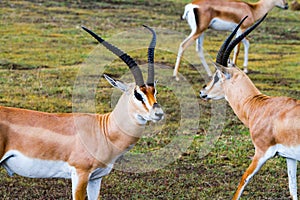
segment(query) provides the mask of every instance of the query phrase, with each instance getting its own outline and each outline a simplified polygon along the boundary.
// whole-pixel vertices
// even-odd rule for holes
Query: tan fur
[[[71,166],[75,167],[79,177],[78,185],[76,189],[75,198],[77,200],[85,199],[89,174],[97,168],[103,168],[114,161],[120,155],[127,150],[129,146],[136,143],[144,130],[146,124],[139,124],[136,119],[135,113],[147,113],[144,108],[134,102],[133,87],[121,96],[116,106],[112,112],[103,115],[97,114],[70,113],[54,114],[23,109],[7,107],[0,107],[0,160],[6,152],[10,150],[17,150],[31,158],[36,158],[44,160],[65,161]],[[145,86],[144,91],[147,95],[151,106],[157,101],[154,95],[154,87]]]
[[[262,17],[276,6],[284,7],[288,2],[284,0],[277,1],[279,0],[261,0],[255,3],[249,3],[241,1],[231,0],[196,0],[191,3],[199,6],[197,9],[199,14],[198,33],[197,31],[198,36],[207,29],[211,19],[216,17],[227,21],[234,22],[237,24],[246,16],[248,17],[241,26],[241,30],[243,31],[252,25],[256,21]]]
[[[259,169],[258,162],[261,160],[262,164],[276,153],[269,150],[276,145],[280,144],[287,148],[300,148],[300,101],[289,97],[272,97],[262,94],[254,85],[245,73],[234,67],[232,68],[223,68],[230,76],[229,80],[223,73],[219,85],[213,83],[213,79],[201,92],[202,97],[216,98],[225,97],[235,113],[242,122],[249,128],[252,140],[255,147],[255,154],[251,164],[246,171],[243,176],[233,199],[238,199],[250,176],[252,177]],[[292,159],[299,160],[300,158],[296,154]],[[216,73],[220,73],[219,69]]]
[[[217,18],[222,19],[229,22],[233,22],[237,24],[246,16],[249,16],[243,23],[240,28],[243,32],[249,27],[256,21],[262,17],[276,6],[280,6],[282,8],[286,8],[287,4],[287,0],[261,0],[255,3],[249,3],[241,1],[235,0],[195,0],[191,3],[198,6],[197,11],[198,15],[197,24],[197,29],[195,34],[191,37],[184,40],[180,45],[179,51],[182,53],[178,53],[178,57],[175,66],[173,75],[178,80],[177,74],[178,74],[180,62],[182,55],[186,48],[192,44],[203,32],[209,28],[210,23],[213,18]],[[237,51],[238,52],[234,55],[233,62],[235,65],[236,63],[239,52],[239,45]],[[209,76],[212,74],[208,74]]]

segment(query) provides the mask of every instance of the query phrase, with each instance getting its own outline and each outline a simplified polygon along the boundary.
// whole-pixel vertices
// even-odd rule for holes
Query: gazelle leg
[[[208,76],[212,76],[212,73],[207,63],[204,55],[203,46],[204,37],[204,33],[203,32],[197,40],[196,45],[196,50],[198,53],[201,61],[206,71]]]
[[[197,34],[197,28],[198,30],[197,24],[196,17],[194,12],[189,12],[188,16],[187,17],[187,21],[191,28],[191,32],[189,36],[180,44],[177,56],[175,67],[173,72],[173,76],[177,79],[175,80],[179,80],[178,76],[178,72],[180,63],[183,53],[187,47],[191,45],[192,42],[198,38],[201,33],[198,32],[200,31],[199,29]]]
[[[237,44],[239,45],[236,45],[234,49],[234,53],[232,63],[236,65],[237,65],[237,61],[238,55],[240,51],[240,43]]]
[[[233,198],[233,200],[235,200],[239,199],[245,187],[253,176],[258,172],[263,165],[269,158],[273,157],[274,154],[270,155],[264,154],[259,153],[261,154],[256,153],[250,165],[247,169],[243,175]]]
[[[97,200],[100,192],[100,189],[102,178],[98,178],[100,179],[89,180],[88,184],[87,189],[88,200]]]
[[[237,61],[238,55],[240,51],[240,44],[242,43],[239,43],[239,44],[235,46],[234,51],[232,63],[236,65],[237,65]],[[237,32],[236,37],[237,37],[243,33],[243,32],[240,28]]]
[[[88,174],[86,173],[82,173],[78,172],[78,170],[72,172],[72,196],[73,200],[85,200],[86,196],[87,187],[88,181]]]
[[[175,80],[179,80],[178,76],[178,72],[180,63],[183,53],[187,47],[191,45],[193,41],[198,37],[196,35],[195,37],[196,30],[192,31],[190,35],[180,44],[177,56],[175,67],[173,72],[173,76],[177,79]]]
[[[242,41],[244,46],[244,64],[243,62],[244,72],[247,73],[248,73],[248,68],[247,70],[248,62],[248,55],[250,44],[248,39],[244,38]]]
[[[75,200],[75,194],[79,179],[79,178],[75,169],[72,171],[71,177],[72,185],[72,199]]]
[[[288,176],[289,184],[289,188],[290,194],[293,200],[297,200],[297,175],[296,177],[297,171],[297,160],[292,159],[288,158],[286,158],[287,166]]]

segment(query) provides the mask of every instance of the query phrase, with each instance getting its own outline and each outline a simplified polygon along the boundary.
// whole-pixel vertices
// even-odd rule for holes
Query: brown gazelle
[[[15,173],[25,177],[38,178],[49,178],[54,177],[72,179],[72,196],[74,200],[83,200],[87,196],[89,200],[96,200],[99,194],[102,177],[110,173],[116,159],[134,145],[142,134],[147,121],[151,121],[156,122],[161,120],[164,116],[163,110],[156,100],[156,90],[154,82],[154,50],[156,42],[156,34],[151,28],[147,27],[153,35],[148,51],[149,68],[148,81],[144,83],[141,71],[136,62],[128,55],[116,47],[105,41],[100,37],[83,26],[83,29],[89,33],[109,50],[122,59],[129,67],[135,79],[135,84],[126,84],[115,80],[105,75],[105,77],[111,85],[124,92],[112,112],[104,114],[69,113],[55,114],[16,108],[6,107],[0,107],[0,163],[7,171],[11,176]],[[81,140],[87,138],[92,143],[86,144]]]
[[[250,165],[242,177],[233,199],[239,199],[245,187],[253,176],[257,173],[267,160],[271,158],[277,154],[286,158],[288,173],[290,194],[294,200],[297,199],[297,163],[300,159],[300,101],[289,97],[272,97],[262,94],[254,85],[245,73],[235,66],[227,67],[227,63],[230,53],[234,47],[239,42],[259,24],[261,20],[237,38],[230,42],[234,34],[231,34],[221,47],[218,53],[216,63],[216,70],[211,81],[200,91],[200,97],[204,99],[220,99],[224,98],[228,101],[234,112],[238,117],[249,129],[251,136],[252,142],[255,148],[255,154]]]
[[[203,48],[204,32],[209,28],[214,30],[223,31],[232,31],[243,17],[247,15],[248,17],[246,21],[240,27],[238,31],[238,35],[245,31],[249,27],[257,20],[261,18],[266,13],[273,9],[276,6],[280,8],[287,9],[288,5],[286,0],[260,0],[255,3],[249,3],[237,0],[195,0],[185,6],[185,10],[182,19],[186,19],[191,29],[191,33],[180,45],[174,70],[173,75],[178,81],[178,72],[181,58],[185,49],[189,46],[196,40],[196,50],[198,51],[200,59],[205,69],[209,76],[213,74],[208,66],[204,56]],[[248,58],[248,51],[250,44],[246,38],[243,38],[244,50],[244,71],[247,72]],[[239,44],[234,51],[233,63],[236,64],[237,58],[239,51]]]

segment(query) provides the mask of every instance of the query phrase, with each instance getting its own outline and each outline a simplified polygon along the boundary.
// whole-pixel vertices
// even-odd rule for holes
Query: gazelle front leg
[[[234,51],[232,62],[234,65],[237,65],[237,58],[240,51],[240,44],[242,43],[239,43],[235,46]]]
[[[247,38],[243,38],[241,42],[243,43],[244,47],[244,58],[243,67],[244,67],[243,71],[246,73],[248,73],[248,68],[247,70],[248,62],[248,55],[250,44],[248,39]],[[240,51],[240,47],[241,43],[238,43],[238,45],[236,45],[234,49],[233,60],[233,64],[237,65],[237,58]],[[244,31],[240,29],[239,29],[236,36],[237,37],[243,33]]]
[[[250,45],[249,41],[245,38],[242,40],[244,47],[244,58],[243,67],[244,67],[243,71],[246,73],[248,73],[248,67],[247,69],[248,63],[248,54]],[[233,63],[236,65],[237,65],[237,59],[240,49],[240,44],[242,43],[239,43],[234,49]]]
[[[78,170],[74,170],[72,173],[72,178],[71,176],[72,182],[72,199],[75,200],[85,200],[86,196],[88,181],[89,174],[85,172],[82,172]]]
[[[232,61],[234,65],[237,65],[237,61],[238,55],[240,51],[240,47],[241,43],[238,43],[234,48],[234,52]],[[236,36],[237,37],[243,33],[244,32],[240,29],[238,29]]]
[[[244,61],[243,65],[244,69],[243,71],[246,73],[248,73],[248,67],[247,69],[248,63],[248,55],[250,44],[248,39],[244,38],[242,41],[244,46]]]
[[[297,175],[296,177],[297,171],[297,160],[292,159],[288,158],[286,158],[287,166],[288,176],[289,184],[289,188],[290,194],[293,200],[297,200]]]
[[[196,51],[197,51],[203,66],[204,66],[204,67],[206,71],[208,76],[211,77],[212,75],[212,73],[206,61],[203,49],[204,35],[204,31],[197,40],[196,43]]]
[[[233,200],[235,200],[239,199],[245,187],[253,176],[257,173],[264,164],[269,158],[273,157],[275,153],[270,154],[266,153],[261,153],[263,152],[257,153],[257,150],[252,161],[250,165],[244,173],[240,182],[233,198]]]
[[[101,184],[102,178],[98,178],[98,179],[89,180],[87,187],[87,190],[88,200],[97,200],[99,196]]]

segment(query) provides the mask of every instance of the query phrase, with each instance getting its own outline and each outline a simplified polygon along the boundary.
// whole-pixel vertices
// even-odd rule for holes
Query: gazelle
[[[290,193],[293,199],[297,199],[297,181],[296,179],[297,163],[300,159],[300,101],[287,97],[272,97],[262,94],[254,85],[245,73],[236,67],[226,67],[228,58],[230,53],[234,47],[238,43],[259,24],[263,20],[259,20],[254,26],[247,30],[237,38],[231,42],[230,41],[234,35],[234,32],[229,36],[220,49],[217,58],[216,65],[216,70],[211,81],[200,91],[200,97],[204,99],[213,99],[215,100],[224,98],[228,101],[234,112],[238,117],[250,130],[251,138],[255,148],[255,154],[250,165],[242,177],[233,199],[239,199],[245,187],[253,176],[257,173],[267,160],[271,158],[277,154],[286,158],[288,171]]]
[[[243,32],[266,13],[273,9],[275,6],[280,8],[287,9],[288,5],[286,0],[261,0],[256,3],[247,3],[242,1],[232,0],[194,0],[193,2],[186,5],[182,19],[186,19],[191,29],[190,35],[180,44],[173,75],[179,81],[178,72],[181,59],[186,48],[192,44],[192,42],[196,40],[196,50],[198,53],[201,61],[208,75],[211,77],[212,73],[208,66],[204,57],[203,47],[204,31],[209,28],[220,31],[232,31],[244,16],[248,16],[247,20],[241,25],[237,35],[239,35]],[[249,42],[245,37],[242,41],[244,45],[244,71],[247,73],[248,58]],[[234,51],[233,63],[236,64],[237,58],[239,51],[239,44]]]
[[[94,200],[98,198],[102,177],[110,173],[115,160],[134,145],[142,134],[148,120],[155,122],[162,120],[164,116],[163,110],[156,100],[156,90],[154,82],[154,50],[156,42],[156,35],[153,29],[146,27],[152,32],[153,37],[148,50],[149,70],[148,78],[146,84],[144,82],[140,68],[134,60],[128,55],[116,47],[105,41],[100,37],[88,29],[84,27],[82,28],[90,34],[109,50],[122,59],[129,67],[135,79],[135,84],[126,84],[115,80],[106,75],[104,76],[111,85],[123,91],[123,93],[113,111],[102,115],[98,114],[70,113],[54,114],[23,109],[7,107],[0,107],[0,163],[7,171],[11,176],[15,173],[25,177],[38,178],[49,178],[53,177],[68,178],[72,179],[72,196],[74,200],[84,200],[87,194],[88,200]],[[81,140],[88,138],[91,143],[87,144]]]

